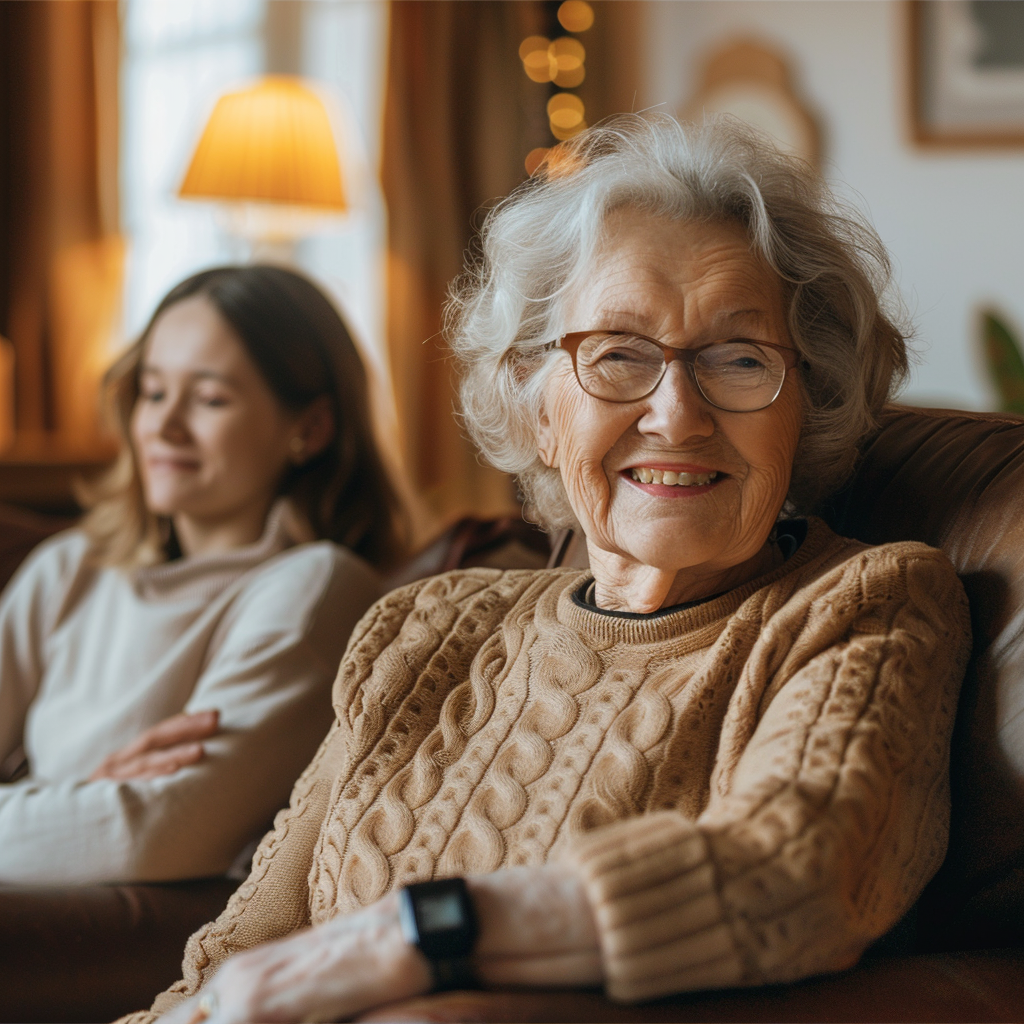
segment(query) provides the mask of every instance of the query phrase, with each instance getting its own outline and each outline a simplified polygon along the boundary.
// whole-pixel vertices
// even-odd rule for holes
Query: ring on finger
[[[198,1002],[196,1012],[190,1020],[188,1024],[201,1024],[211,1018],[217,1013],[218,1007],[218,999],[214,992],[210,991],[202,994]]]

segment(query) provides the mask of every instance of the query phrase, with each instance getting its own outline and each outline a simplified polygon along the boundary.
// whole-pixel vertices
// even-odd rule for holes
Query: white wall
[[[904,399],[917,403],[983,409],[995,406],[978,352],[976,313],[982,302],[996,303],[1019,325],[1024,325],[1024,150],[936,152],[916,149],[908,137],[906,6],[899,0],[663,0],[647,6],[645,107],[661,104],[670,112],[681,112],[696,87],[703,53],[740,34],[769,42],[788,55],[803,100],[814,109],[824,130],[826,175],[851,187],[894,257],[898,285],[916,326],[918,361]]]

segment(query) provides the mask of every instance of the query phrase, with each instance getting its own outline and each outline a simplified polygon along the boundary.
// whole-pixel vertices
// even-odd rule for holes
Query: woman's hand
[[[244,1024],[250,1022],[345,1020],[365,1009],[427,993],[432,984],[429,966],[418,950],[408,945],[401,931],[397,897],[393,892],[374,905],[354,913],[340,916],[327,923],[260,946],[230,958],[203,991],[162,1018],[162,1024]]]
[[[181,768],[199,761],[204,755],[203,741],[219,732],[219,713],[216,709],[193,713],[182,713],[169,718],[146,730],[130,744],[108,756],[90,776],[89,781],[104,779],[122,780],[149,779],[173,773]]]
[[[392,893],[371,906],[230,958],[200,994],[177,1007],[163,1019],[163,1024],[241,1024],[253,1022],[344,1020],[370,1008],[428,993],[433,985],[429,965],[419,951],[408,945],[401,931],[396,894]],[[473,961],[483,984],[497,986],[574,987],[599,985],[602,979],[600,955],[592,913],[581,884],[571,870],[555,865],[507,870],[466,879],[480,920],[480,935]]]

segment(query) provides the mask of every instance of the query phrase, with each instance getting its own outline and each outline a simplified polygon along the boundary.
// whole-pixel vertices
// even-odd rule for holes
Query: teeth
[[[681,486],[699,486],[708,484],[717,477],[717,470],[709,473],[696,473],[665,471],[643,467],[633,467],[631,471],[632,477],[636,482]]]

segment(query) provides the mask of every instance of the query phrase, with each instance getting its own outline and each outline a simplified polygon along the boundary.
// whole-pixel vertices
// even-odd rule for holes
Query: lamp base
[[[347,219],[342,213],[328,210],[264,202],[218,202],[217,207],[217,218],[221,228],[229,238],[237,260],[244,262],[269,262],[295,266],[297,245],[303,239],[325,231],[337,230]]]

